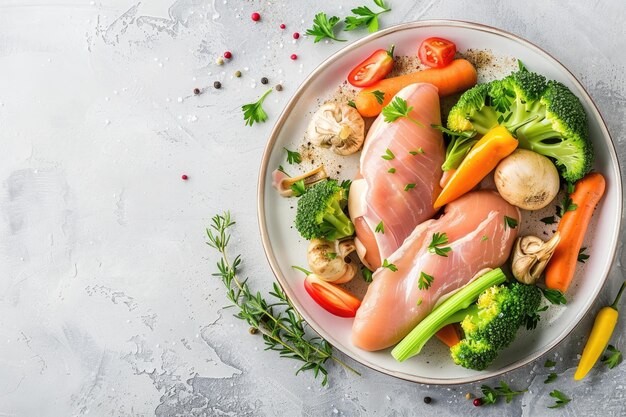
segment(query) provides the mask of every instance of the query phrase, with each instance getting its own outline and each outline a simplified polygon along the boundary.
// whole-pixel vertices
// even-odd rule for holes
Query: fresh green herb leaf
[[[608,355],[602,359],[602,363],[604,363],[609,369],[613,369],[621,363],[623,358],[622,353],[616,347],[612,345],[608,345],[607,349]]]
[[[384,0],[373,0],[376,5],[382,9],[383,9],[386,11],[390,11],[391,9],[385,4]]]
[[[567,304],[567,301],[563,294],[560,290],[554,289],[547,289],[541,288],[542,291],[544,296],[551,304],[558,305],[563,305]]]
[[[498,398],[503,397],[506,403],[510,403],[516,395],[520,395],[528,391],[526,390],[518,391],[512,390],[508,384],[503,381],[500,381],[499,385],[493,388],[487,385],[481,385],[481,391],[483,395],[482,401],[484,405],[488,405],[497,403]]]
[[[395,159],[395,156],[391,150],[387,148],[385,152],[385,155],[382,155],[381,158],[385,160],[391,160]]]
[[[391,123],[402,117],[404,117],[416,124],[423,127],[423,124],[416,120],[410,117],[410,113],[413,109],[413,106],[408,106],[406,101],[400,97],[396,96],[387,106],[383,107],[382,112],[385,122]]]
[[[452,250],[450,247],[440,247],[440,245],[444,245],[448,243],[448,238],[446,233],[441,233],[435,232],[432,237],[432,239],[428,247],[428,251],[431,253],[436,254],[440,256],[447,257],[449,252]]]
[[[577,258],[578,262],[585,263],[589,259],[590,255],[583,253],[585,252],[587,248],[585,247],[581,247],[581,248],[579,251],[578,256]]]
[[[544,384],[548,384],[554,382],[557,378],[557,374],[555,373],[550,373],[546,379],[544,380]]]
[[[422,271],[421,270],[418,284],[418,288],[421,290],[426,290],[431,286],[433,281],[434,281],[434,277]]]
[[[409,155],[410,154],[414,156],[420,154],[425,154],[425,152],[422,147],[421,147],[414,151],[409,151]]]
[[[291,177],[285,170],[283,166],[282,165],[278,165],[280,166],[276,169],[286,175],[287,177]]]
[[[567,182],[567,192],[562,201],[562,206],[557,206],[557,217],[561,217],[568,211],[573,211],[577,209],[577,205],[573,203],[570,195],[574,190],[574,184]]]
[[[396,168],[393,167],[391,168],[386,172],[393,174],[397,173],[396,172]]]
[[[422,297],[419,297],[416,304],[418,306],[420,306],[422,303],[423,302]]]
[[[384,100],[385,93],[381,91],[377,90],[375,90],[370,93],[370,94],[374,95],[378,104],[383,104]]]
[[[533,330],[537,327],[539,320],[540,322],[541,316],[538,314],[547,310],[549,306],[545,306],[543,307],[538,309],[534,312],[532,314],[528,314],[526,317],[525,326],[527,330]]]
[[[517,227],[518,223],[519,222],[515,219],[507,216],[504,216],[505,228],[508,227],[512,229],[514,229]]]
[[[379,25],[378,16],[391,10],[380,0],[376,0],[373,2],[383,10],[379,12],[374,12],[366,6],[361,6],[351,10],[351,12],[356,16],[349,16],[345,18],[345,31],[350,31],[365,25],[370,33],[378,31]]]
[[[558,390],[553,390],[549,395],[554,398],[556,398],[556,401],[554,405],[547,407],[553,409],[562,407],[567,404],[572,400],[565,395],[565,394]]]
[[[552,360],[549,359],[545,361],[544,366],[544,367],[549,368],[554,367],[556,364],[556,362]]]
[[[316,14],[316,15],[313,21],[313,27],[305,32],[308,35],[315,36],[314,43],[316,43],[326,38],[337,41],[345,41],[345,39],[339,39],[335,36],[334,31],[334,27],[340,22],[340,18],[333,16],[329,18],[324,12]]]
[[[387,259],[384,259],[383,262],[382,267],[385,268],[389,269],[393,272],[395,272],[398,270],[396,266],[394,264],[390,263],[389,263]]]
[[[300,180],[292,184],[290,188],[293,192],[293,196],[298,197],[302,196],[306,191],[306,186],[303,178]]]
[[[332,260],[336,259],[337,257],[337,253],[333,252],[326,252],[325,255],[327,259]]]
[[[488,239],[489,238],[485,235],[483,235],[481,239],[481,241],[487,241]]]
[[[302,158],[300,153],[296,151],[291,151],[285,147],[283,148],[287,153],[287,162],[290,164],[298,164],[302,162]]]
[[[547,225],[555,224],[556,222],[555,217],[553,216],[548,216],[550,217],[545,217],[540,219],[540,221]]]
[[[384,229],[384,225],[382,220],[381,220],[376,227],[375,230],[376,233],[380,233],[384,234],[385,233]]]
[[[365,267],[364,266],[361,270],[363,278],[366,283],[371,283],[373,279],[373,273],[372,271]]]
[[[292,268],[302,272],[306,275],[308,276],[309,275],[313,273],[302,267],[293,265],[292,264]]]
[[[347,104],[349,104],[347,105],[356,109],[356,105],[354,101],[352,100],[348,100]]]
[[[270,88],[261,96],[257,102],[243,105],[242,110],[244,114],[245,125],[252,126],[255,122],[258,123],[265,122],[268,117],[262,106],[263,103],[268,94],[273,90]]]
[[[410,183],[406,185],[405,184],[404,191],[408,191],[407,192],[411,189],[415,188],[416,184],[414,183]]]

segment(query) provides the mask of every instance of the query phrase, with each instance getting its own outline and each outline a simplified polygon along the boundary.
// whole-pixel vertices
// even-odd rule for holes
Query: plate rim
[[[571,71],[557,59],[549,53],[535,44],[517,35],[495,27],[479,23],[461,20],[447,19],[429,19],[398,24],[369,35],[342,48],[321,62],[301,83],[285,106],[271,131],[263,152],[257,186],[257,217],[264,253],[272,271],[282,289],[293,303],[296,310],[305,320],[312,330],[325,339],[336,349],[359,364],[389,376],[412,382],[436,385],[452,385],[473,383],[505,374],[529,364],[552,350],[565,340],[582,321],[592,307],[601,291],[605,286],[615,258],[623,209],[623,195],[620,163],[618,159],[614,141],[596,104],[583,85]],[[403,372],[386,369],[361,357],[357,357],[351,352],[341,348],[341,344],[311,317],[299,303],[287,286],[282,282],[287,280],[281,273],[268,236],[265,212],[265,198],[266,174],[270,156],[282,128],[294,105],[302,97],[304,87],[325,70],[328,65],[345,52],[357,48],[374,40],[395,32],[428,26],[458,27],[481,31],[506,38],[531,49],[557,64],[571,80],[583,93],[585,98],[591,105],[592,115],[600,122],[599,126],[605,138],[608,138],[608,149],[617,183],[617,201],[619,214],[617,224],[611,237],[611,249],[603,267],[602,282],[591,296],[575,320],[575,324],[561,332],[550,344],[536,353],[497,370],[472,376],[456,378],[432,378],[418,376]]]

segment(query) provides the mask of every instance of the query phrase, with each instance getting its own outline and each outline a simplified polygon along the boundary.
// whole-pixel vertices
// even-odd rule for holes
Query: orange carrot
[[[434,207],[438,208],[460,197],[472,189],[490,172],[494,169],[499,162],[514,151],[518,147],[518,142],[504,126],[497,126],[488,132],[475,144],[448,181],[435,202]]]
[[[400,76],[384,79],[371,86],[360,91],[355,101],[356,107],[360,114],[365,117],[375,117],[381,112],[383,107],[387,105],[400,90],[409,85],[415,83],[430,83],[436,86],[439,90],[439,96],[446,96],[463,91],[475,85],[477,81],[477,74],[475,69],[471,63],[463,59],[457,59],[445,67],[441,68],[432,68]],[[377,90],[384,93],[384,99],[381,105],[377,98],[372,92]]]
[[[445,326],[439,330],[436,334],[437,338],[449,347],[453,346],[460,342],[461,338],[460,337],[460,333],[456,323],[452,323]]]
[[[545,269],[545,281],[547,288],[556,289],[564,293],[567,291],[575,272],[579,251],[582,245],[584,237],[594,210],[603,196],[605,189],[605,179],[600,173],[592,173],[575,183],[575,190],[570,196],[573,205],[577,205],[575,209],[564,213],[558,226],[561,238],[550,261]]]

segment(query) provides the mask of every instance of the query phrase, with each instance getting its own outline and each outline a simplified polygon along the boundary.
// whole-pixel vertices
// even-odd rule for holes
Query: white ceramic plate
[[[511,34],[494,28],[468,22],[434,20],[403,24],[373,34],[348,46],[329,58],[313,71],[295,93],[278,120],[267,143],[260,171],[258,193],[258,214],[263,243],[269,262],[281,285],[298,310],[314,330],[347,355],[364,365],[396,377],[428,384],[455,384],[471,382],[501,374],[521,366],[537,358],[555,346],[566,337],[587,313],[603,285],[615,254],[622,208],[621,182],[615,149],[606,127],[594,103],[576,78],[554,58],[536,46]],[[291,269],[292,265],[306,266],[306,243],[291,226],[295,215],[295,202],[280,197],[271,186],[271,172],[281,164],[295,172],[295,167],[285,165],[284,146],[294,149],[301,145],[311,112],[324,100],[330,98],[344,80],[350,69],[376,49],[396,44],[396,55],[415,55],[417,47],[423,39],[432,36],[444,37],[455,42],[460,52],[469,49],[490,49],[494,56],[519,58],[531,70],[564,83],[580,98],[588,115],[590,134],[595,150],[595,169],[603,174],[607,181],[606,195],[595,214],[595,225],[586,237],[586,243],[592,256],[584,266],[579,268],[574,284],[567,294],[569,301],[567,307],[553,307],[535,331],[519,334],[514,343],[486,370],[481,372],[471,371],[455,365],[449,357],[449,349],[436,341],[429,342],[421,354],[400,364],[390,356],[389,351],[367,352],[354,347],[350,340],[352,320],[339,318],[328,313],[317,305],[303,289],[303,274]],[[342,159],[341,176],[350,178],[357,168],[358,157]],[[495,73],[498,77],[506,75]]]

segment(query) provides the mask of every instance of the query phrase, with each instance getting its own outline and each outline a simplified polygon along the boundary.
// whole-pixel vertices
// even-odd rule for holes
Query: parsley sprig
[[[584,253],[587,249],[587,247],[581,247],[579,250],[578,256],[577,257],[577,261],[582,263],[586,263],[590,256],[589,254]]]
[[[398,119],[404,117],[419,126],[423,127],[423,124],[414,118],[410,117],[410,113],[413,109],[413,106],[408,106],[407,102],[403,98],[396,96],[389,104],[382,109],[382,113],[384,118],[384,122],[391,123]]]
[[[610,369],[612,369],[621,363],[623,358],[622,352],[612,345],[608,345],[606,352],[609,355],[602,358],[602,362]]]
[[[273,90],[270,88],[261,96],[257,102],[242,105],[242,110],[244,114],[245,125],[252,126],[255,122],[258,123],[265,122],[268,117],[262,106],[263,103],[268,94]]]
[[[283,148],[287,153],[287,162],[290,164],[298,164],[302,162],[302,157],[300,153],[296,151],[291,151],[285,147]]]
[[[483,394],[482,401],[483,405],[496,404],[499,398],[502,397],[504,398],[506,403],[510,403],[516,395],[520,395],[528,391],[527,390],[517,391],[512,390],[508,384],[503,381],[500,381],[499,385],[493,388],[487,385],[482,385],[481,390]]]
[[[325,13],[321,12],[315,15],[313,22],[313,27],[307,30],[306,33],[308,35],[315,36],[314,43],[316,43],[326,38],[337,41],[347,41],[344,39],[339,39],[335,36],[334,31],[335,26],[340,22],[340,18],[336,16],[328,17]]]
[[[446,233],[441,233],[435,232],[432,237],[432,239],[428,247],[429,252],[440,256],[447,257],[449,252],[452,250],[450,247],[440,247],[440,245],[444,245],[448,243],[448,238]]]
[[[512,229],[514,229],[517,227],[518,223],[519,222],[515,219],[505,215],[504,217],[505,229],[508,227]]]
[[[370,94],[374,95],[378,104],[383,104],[384,100],[385,93],[379,90],[375,90],[370,93]]]
[[[558,390],[554,390],[548,394],[552,397],[557,399],[554,405],[547,407],[553,409],[562,407],[567,404],[572,400],[565,395],[565,394]]]
[[[214,216],[210,227],[206,229],[208,240],[207,244],[220,254],[220,259],[217,263],[218,272],[212,275],[220,277],[227,291],[227,297],[238,310],[236,317],[246,322],[261,333],[267,350],[274,350],[279,352],[280,356],[303,362],[296,372],[312,371],[315,377],[322,376],[322,385],[326,385],[328,381],[328,374],[325,364],[331,360],[357,375],[361,374],[333,355],[333,347],[324,339],[307,335],[308,326],[277,283],[273,283],[273,290],[269,293],[272,299],[270,304],[262,296],[260,292],[253,293],[246,280],[240,280],[238,273],[242,260],[240,254],[232,260],[228,257],[227,249],[231,236],[228,229],[235,225],[228,211],[223,214]]]
[[[431,287],[433,280],[434,282],[434,277],[422,271],[421,270],[418,284],[418,288],[421,290],[426,290]]]
[[[555,373],[550,373],[544,381],[544,384],[548,384],[553,382],[557,379],[558,375]]]
[[[363,26],[367,27],[367,28],[370,33],[375,32],[379,29],[379,25],[378,16],[391,10],[384,2],[384,0],[374,0],[374,3],[383,10],[379,12],[375,12],[366,6],[361,6],[351,10],[351,12],[356,16],[349,16],[345,18],[345,31],[351,31]]]
[[[560,290],[554,289],[547,289],[541,288],[542,291],[544,296],[551,304],[558,305],[563,305],[567,304],[567,301],[564,295]]]
[[[395,264],[391,263],[386,259],[384,259],[383,262],[382,267],[390,270],[393,272],[397,272],[398,269]]]

